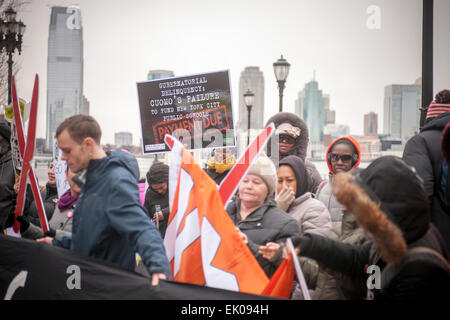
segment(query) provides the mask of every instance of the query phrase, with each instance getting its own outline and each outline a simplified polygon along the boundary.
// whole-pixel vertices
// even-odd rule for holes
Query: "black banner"
[[[162,79],[144,82],[137,84],[140,109],[142,132],[143,150],[144,154],[166,152],[171,150],[164,144],[164,136],[168,134],[173,135],[181,141],[189,149],[198,149],[212,147],[234,146],[234,129],[229,77],[228,70],[211,73]]]
[[[180,283],[169,281],[160,281],[159,286],[151,287],[151,279],[108,262],[95,258],[75,253],[71,251],[29,240],[0,235],[0,299],[98,299],[143,300],[147,299],[158,300],[250,300],[271,299],[268,297],[241,293],[189,284]]]

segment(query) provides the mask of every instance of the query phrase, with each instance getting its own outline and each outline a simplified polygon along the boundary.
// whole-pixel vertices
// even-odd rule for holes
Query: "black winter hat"
[[[423,185],[423,181],[416,173],[413,168],[407,165],[401,158],[393,156],[384,156],[375,160],[355,178],[355,182],[360,185],[373,201],[380,204],[380,208],[387,214],[388,218],[400,228],[407,243],[414,242],[423,236],[429,228],[430,222],[430,215],[428,198]]]
[[[168,183],[169,166],[165,164],[162,162],[155,162],[150,168],[146,175],[147,179],[147,180],[150,185],[155,184]]]
[[[291,167],[295,174],[296,179],[297,189],[295,197],[297,198],[310,191],[312,183],[312,180],[310,176],[307,171],[304,161],[300,158],[294,155],[290,155],[282,159],[279,163],[279,168],[283,165],[287,165]]]
[[[9,144],[10,142],[11,133],[11,129],[10,127],[7,123],[1,122],[0,123],[0,135],[3,136],[4,139],[8,141]]]

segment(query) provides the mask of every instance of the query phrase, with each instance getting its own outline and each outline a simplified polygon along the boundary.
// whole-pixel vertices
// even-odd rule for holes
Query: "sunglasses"
[[[279,135],[279,142],[285,142],[289,144],[294,144],[296,140],[295,138],[289,135],[284,134],[280,134],[282,135]]]
[[[348,162],[352,160],[353,156],[351,155],[345,154],[341,155],[333,153],[331,155],[331,161],[335,162],[339,162],[337,161],[342,160],[342,162]]]

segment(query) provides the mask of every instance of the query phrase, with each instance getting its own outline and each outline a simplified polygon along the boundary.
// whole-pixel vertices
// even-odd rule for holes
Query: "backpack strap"
[[[440,253],[433,249],[426,247],[422,246],[408,249],[404,258],[400,262],[396,263],[388,263],[381,273],[382,277],[382,282],[381,284],[383,288],[386,287],[397,274],[406,263],[408,263],[408,259],[410,261],[412,255],[417,254],[431,254],[435,257],[439,259],[439,261],[443,263],[447,269],[450,269],[449,263]]]
[[[433,249],[426,247],[416,247],[411,249],[410,248],[407,252],[407,255],[411,254],[420,253],[427,253],[432,254],[440,259],[446,266],[450,268],[449,263],[440,253]]]

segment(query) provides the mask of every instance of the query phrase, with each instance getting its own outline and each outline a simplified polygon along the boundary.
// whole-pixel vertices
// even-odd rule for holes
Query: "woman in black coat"
[[[450,271],[448,265],[449,257],[443,240],[436,228],[430,222],[428,201],[421,178],[398,157],[386,156],[373,161],[369,166],[354,178],[348,173],[337,174],[333,186],[333,191],[340,202],[347,207],[348,211],[354,214],[359,224],[369,235],[372,241],[359,245],[349,245],[311,234],[292,239],[301,255],[311,258],[331,269],[353,277],[359,277],[367,281],[369,296],[378,299],[398,300],[407,299],[450,299]]]
[[[269,278],[271,277],[279,265],[280,261],[272,261],[264,258],[260,250],[267,242],[284,243],[286,239],[301,234],[296,220],[283,211],[278,208],[276,203],[271,197],[275,191],[277,181],[276,170],[274,165],[270,159],[265,156],[261,156],[254,161],[247,174],[239,185],[239,196],[227,206],[226,210],[234,223],[239,230],[241,235],[247,243],[249,248]]]
[[[168,193],[168,179],[169,167],[165,164],[161,162],[155,162],[150,168],[146,175],[149,186],[146,192],[144,206],[148,213],[150,218],[156,223],[156,219],[158,219],[158,225],[162,238],[164,238],[170,213]],[[158,205],[161,210],[156,217],[156,208]]]

